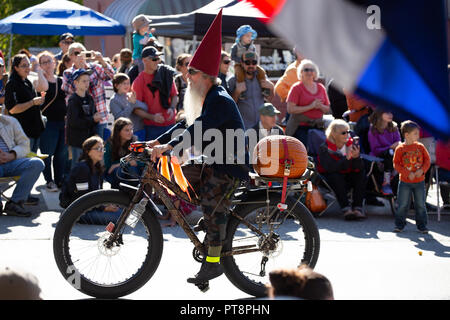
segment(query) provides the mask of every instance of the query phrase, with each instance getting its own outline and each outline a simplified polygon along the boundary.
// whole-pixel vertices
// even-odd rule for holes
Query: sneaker
[[[383,184],[381,189],[381,193],[383,193],[385,195],[392,195],[393,193],[393,192],[391,188],[390,184]]]
[[[429,232],[429,230],[425,228],[426,229],[419,230],[420,233],[424,234],[428,234]]]
[[[24,201],[24,205],[37,205],[39,202],[39,198],[30,196],[27,198],[28,199]]]
[[[58,191],[58,187],[55,182],[51,181],[46,184],[46,187],[47,191],[52,192],[56,192]]]
[[[25,210],[24,206],[23,208],[23,203],[17,203],[10,201],[8,201],[5,205],[4,209],[3,210],[4,213],[9,216],[26,217],[30,217],[31,215],[31,213]]]
[[[397,227],[392,231],[396,233],[401,233],[403,230],[404,229],[398,228]]]

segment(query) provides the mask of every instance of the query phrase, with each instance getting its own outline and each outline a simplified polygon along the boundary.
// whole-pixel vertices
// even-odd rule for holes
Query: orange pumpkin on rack
[[[259,141],[255,147],[253,153],[253,167],[260,176],[282,178],[286,176],[289,178],[298,178],[302,176],[306,169],[308,164],[308,156],[307,151],[302,142],[295,138],[290,136],[276,135],[263,138]]]

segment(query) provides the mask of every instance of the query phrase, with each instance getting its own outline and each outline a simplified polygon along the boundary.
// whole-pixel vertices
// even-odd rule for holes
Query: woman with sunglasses
[[[365,184],[364,163],[360,156],[360,146],[349,136],[349,126],[344,120],[336,119],[331,122],[326,131],[326,141],[320,146],[317,164],[318,171],[323,174],[326,180],[334,191],[339,204],[346,220],[362,219],[366,217],[363,212],[362,208],[364,197]],[[352,207],[350,204],[348,194],[352,188]]]
[[[5,106],[9,113],[17,119],[21,125],[25,133],[30,140],[30,150],[36,153],[39,146],[39,138],[45,127],[41,115],[39,106],[44,102],[44,98],[38,95],[33,85],[27,78],[30,74],[31,66],[29,58],[24,54],[17,54],[12,59],[12,64],[9,79],[5,88]]]
[[[104,142],[99,136],[92,136],[84,141],[82,147],[82,153],[80,158],[80,162],[75,165],[72,169],[68,178],[63,185],[61,191],[59,198],[61,207],[65,208],[78,198],[85,194],[103,188],[103,177],[104,167],[102,163],[104,152]],[[93,224],[102,224],[106,225],[110,222],[115,222],[120,215],[120,210],[113,206],[102,207],[94,208],[94,209],[82,216],[79,221],[80,223]]]
[[[49,156],[44,160],[45,168],[43,172],[46,183],[46,187],[48,191],[56,192],[62,184],[64,175],[68,160],[68,156],[67,147],[65,143],[65,119],[67,111],[66,98],[65,92],[61,90],[62,78],[55,75],[55,60],[53,54],[45,50],[38,55],[39,68],[38,69],[38,78],[35,84],[37,92],[45,92],[45,100],[41,108],[42,114],[47,118],[46,127],[40,138],[40,148],[41,152]],[[53,159],[54,181],[52,177],[52,161]]]
[[[225,88],[230,95],[232,94],[228,86],[227,79],[227,74],[231,63],[231,59],[230,54],[225,51],[222,51],[221,56],[221,62],[220,62],[218,78],[222,81],[221,85]]]
[[[292,86],[287,97],[287,111],[291,116],[290,122],[296,119],[296,115],[302,115],[302,119],[293,124],[298,127],[292,129],[288,121],[289,133],[294,132],[292,135],[298,139],[307,147],[308,133],[309,129],[317,128],[321,129],[324,125],[320,123],[324,114],[330,112],[330,102],[325,87],[321,84],[317,82],[319,73],[317,65],[312,61],[307,59],[303,59],[297,69],[299,81]]]
[[[174,80],[178,93],[178,103],[176,108],[177,110],[177,115],[180,110],[183,110],[184,95],[187,87],[187,82],[188,66],[190,62],[192,55],[183,53],[177,57],[176,66],[176,70],[180,73],[175,76]]]

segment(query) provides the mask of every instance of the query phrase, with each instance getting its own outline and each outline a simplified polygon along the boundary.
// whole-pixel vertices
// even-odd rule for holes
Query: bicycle
[[[190,199],[177,184],[163,177],[151,161],[151,149],[142,146],[120,160],[123,167],[127,161],[136,160],[146,163],[137,188],[123,183],[121,190],[99,190],[91,192],[75,200],[63,213],[56,227],[53,244],[54,256],[58,267],[64,278],[78,290],[88,295],[99,298],[117,298],[131,293],[142,287],[154,274],[161,260],[163,245],[163,235],[157,215],[162,213],[151,199],[152,189],[161,200],[194,245],[192,255],[196,261],[201,262],[207,250],[205,239],[202,243],[164,189],[170,190],[180,198],[195,204],[200,205],[198,197]],[[237,186],[233,193],[232,208],[230,208],[226,234],[221,256],[224,273],[234,286],[248,294],[257,297],[265,296],[269,272],[275,268],[286,267],[295,267],[305,263],[313,269],[319,256],[320,240],[318,229],[312,214],[299,200],[307,190],[308,182],[315,171],[312,161],[301,178],[289,180],[289,187],[286,198],[287,210],[279,208],[281,187],[270,185],[276,180],[253,175],[253,181],[261,185],[250,187],[248,183]],[[78,223],[81,217],[95,208],[113,205],[122,212],[117,221],[110,221],[107,226],[89,225]],[[145,211],[134,228],[125,223],[132,209],[144,196],[148,199]],[[209,282],[196,285],[204,292],[209,288]]]

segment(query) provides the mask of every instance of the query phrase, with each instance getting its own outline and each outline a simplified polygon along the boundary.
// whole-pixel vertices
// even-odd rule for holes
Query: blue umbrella
[[[118,22],[91,9],[80,5],[72,1],[60,0],[49,0],[31,7],[0,20],[0,33],[7,34],[38,35],[58,35],[69,32],[75,35],[122,35],[126,32],[125,27]]]

